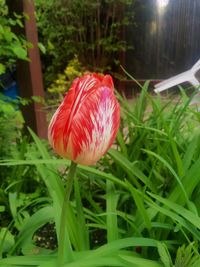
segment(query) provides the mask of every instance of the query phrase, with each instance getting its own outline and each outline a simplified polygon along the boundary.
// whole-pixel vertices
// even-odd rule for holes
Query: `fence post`
[[[42,76],[40,57],[38,46],[38,39],[36,23],[35,17],[35,13],[34,0],[12,0],[8,1],[9,7],[12,12],[20,13],[24,12],[28,17],[29,19],[24,20],[24,26],[23,33],[25,34],[26,40],[32,43],[33,47],[28,50],[28,56],[30,60],[29,62],[24,61],[20,60],[17,63],[17,80],[19,87],[19,93],[21,97],[29,98],[33,96],[37,96],[44,97],[44,92]],[[29,126],[32,130],[36,132],[39,137],[43,138],[47,138],[47,133],[46,114],[42,108],[42,104],[36,103],[32,103],[21,108],[27,126]],[[19,29],[15,30],[18,31]]]

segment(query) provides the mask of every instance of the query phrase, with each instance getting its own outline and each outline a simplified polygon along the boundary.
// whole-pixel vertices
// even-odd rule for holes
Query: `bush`
[[[23,25],[21,21],[23,17],[23,15],[13,14],[14,18],[10,18],[8,7],[5,0],[0,0],[0,74],[4,73],[6,70],[6,68],[11,68],[16,61],[17,59],[28,60],[27,55],[27,48],[30,47],[30,43],[29,43],[25,40],[23,36],[18,35],[13,32],[12,27],[16,26],[23,27]]]
[[[15,145],[17,141],[21,138],[21,131],[23,127],[23,118],[21,113],[17,108],[15,104],[13,105],[10,103],[0,99],[0,151],[0,159],[4,159],[10,157],[13,147],[11,144]]]
[[[55,103],[56,107],[63,99],[63,96],[67,91],[69,89],[72,82],[76,77],[79,77],[83,75],[86,71],[82,65],[80,63],[76,55],[72,60],[70,60],[68,64],[63,73],[59,73],[54,81],[50,85],[48,89],[49,96],[47,100],[47,104],[54,105]]]
[[[119,53],[127,48],[126,42],[122,37],[122,27],[127,25],[133,22],[133,11],[125,12],[134,1],[132,0],[123,0],[119,1],[111,0],[86,0],[75,0],[71,1],[67,0],[52,0],[48,1],[40,0],[36,0],[36,7],[38,22],[39,38],[46,48],[46,53],[43,57],[45,76],[45,80],[47,87],[56,79],[56,74],[62,72],[66,67],[69,61],[76,55],[81,63],[86,69],[99,72],[114,71],[116,65],[119,64]]]

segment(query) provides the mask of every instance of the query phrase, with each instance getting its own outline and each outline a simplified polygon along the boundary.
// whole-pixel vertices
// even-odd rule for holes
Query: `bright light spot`
[[[170,0],[157,0],[157,3],[158,9],[163,9],[168,5],[169,1]]]
[[[152,21],[150,25],[150,34],[153,35],[157,32],[157,25],[155,21]]]

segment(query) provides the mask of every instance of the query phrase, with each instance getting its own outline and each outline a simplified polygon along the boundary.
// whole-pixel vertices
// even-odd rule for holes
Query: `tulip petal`
[[[75,94],[75,84],[74,82],[74,86],[71,87],[61,104],[56,111],[52,118],[48,128],[48,137],[49,141],[52,146],[61,156],[65,156],[65,151],[63,143],[63,139],[64,125],[68,125],[71,113],[71,110],[74,102]]]
[[[113,88],[114,88],[112,79],[110,75],[87,74],[82,77],[75,80],[66,96],[54,115],[50,123],[48,131],[49,139],[50,143],[54,149],[60,156],[68,158],[78,163],[85,165],[91,165],[95,163],[99,160],[101,156],[105,154],[114,141],[119,126],[120,112],[119,105],[114,95]]]
[[[103,86],[88,96],[82,104],[80,108],[78,113],[76,113],[71,130],[71,135],[72,145],[68,151],[73,148],[73,151],[70,151],[72,157],[75,162],[80,163],[84,165],[90,165],[94,164],[99,160],[101,156],[105,154],[113,142],[117,132],[119,125],[119,118],[120,116],[119,105],[115,98],[113,93],[109,87]]]
[[[114,86],[112,78],[110,75],[105,75],[103,79],[102,84],[103,85],[111,89],[112,91],[114,88]]]

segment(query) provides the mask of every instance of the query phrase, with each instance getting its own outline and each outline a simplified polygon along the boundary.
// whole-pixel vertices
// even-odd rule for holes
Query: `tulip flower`
[[[114,87],[112,78],[110,75],[86,74],[85,75],[74,80],[71,87],[53,116],[49,125],[48,132],[49,141],[54,150],[61,156],[83,165],[93,165],[105,154],[112,144],[116,136],[119,127],[120,117],[120,109],[119,104],[114,94]]]

